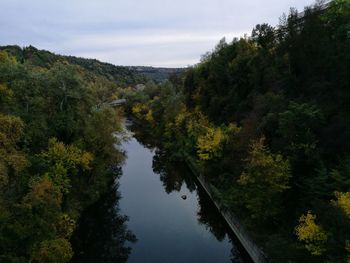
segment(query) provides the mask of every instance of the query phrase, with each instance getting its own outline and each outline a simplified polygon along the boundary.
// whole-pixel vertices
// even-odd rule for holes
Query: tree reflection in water
[[[194,191],[197,195],[198,203],[197,219],[200,224],[204,225],[206,229],[212,233],[218,241],[223,242],[226,238],[232,244],[231,249],[231,262],[238,263],[247,262],[251,262],[249,257],[241,246],[224,219],[221,215],[212,201],[204,190],[198,186],[197,182],[194,176],[187,166],[183,161],[172,158],[172,155],[161,149],[159,138],[156,138],[144,132],[144,130],[133,123],[129,128],[131,129],[139,143],[150,150],[155,152],[153,159],[152,167],[155,174],[158,174],[166,192],[169,194],[175,191],[180,192],[184,184],[192,194]]]
[[[188,172],[187,168],[183,162],[171,161],[166,153],[162,151],[157,149],[153,158],[153,162],[152,166],[154,173],[158,174],[163,185],[165,189],[168,194],[174,191],[180,191],[184,182],[191,193],[196,189],[196,185],[193,179]]]
[[[198,217],[198,222],[203,225],[215,236],[218,241],[222,241],[227,237],[232,244],[231,255],[231,262],[239,263],[244,262],[241,258],[247,258],[246,254],[242,256],[240,251],[245,251],[242,249],[238,249],[237,246],[239,243],[234,235],[212,201],[204,190],[197,186],[194,176],[193,176],[185,163],[177,161],[170,160],[166,152],[157,149],[153,158],[153,169],[155,173],[159,175],[166,192],[169,194],[174,191],[179,192],[184,183],[185,183],[190,192],[196,191],[199,205],[197,213]]]
[[[71,262],[95,262],[93,263],[101,262],[105,263],[114,262],[112,263],[126,262],[131,251],[130,243],[136,242],[136,237],[127,227],[126,223],[128,220],[127,216],[120,214],[119,201],[121,197],[118,191],[118,184],[116,183],[94,204],[89,207],[83,212],[79,225],[72,238],[72,243],[74,251],[74,256]]]
[[[239,242],[229,228],[226,222],[223,217],[218,215],[219,213],[216,207],[204,191],[197,191],[198,197],[199,208],[198,215],[198,221],[202,224],[215,236],[217,240],[222,241],[228,236],[230,243],[232,243],[231,256],[231,261],[237,263],[245,262],[241,259],[248,256],[246,255],[241,255],[241,251],[244,251],[244,248],[238,249]]]

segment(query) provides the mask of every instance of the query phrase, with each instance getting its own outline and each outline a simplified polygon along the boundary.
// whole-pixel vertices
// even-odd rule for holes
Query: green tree
[[[120,160],[121,156],[115,146],[119,144],[124,137],[123,130],[121,124],[121,118],[120,113],[116,110],[110,107],[103,107],[99,109],[94,110],[86,116],[85,121],[85,128],[82,134],[88,151],[93,153],[96,158],[103,160],[103,162],[109,162],[112,160],[115,162]]]
[[[289,188],[288,182],[290,177],[290,171],[289,162],[283,159],[283,157],[279,154],[272,154],[264,144],[264,139],[260,139],[260,140],[253,142],[250,147],[247,159],[245,161],[244,171],[242,173],[238,182],[242,188],[241,192],[242,196],[242,202],[249,211],[251,217],[263,221],[274,217],[281,212],[281,195],[285,190]]]
[[[251,38],[258,44],[259,48],[260,47],[267,50],[274,47],[275,45],[275,29],[271,26],[267,24],[259,24],[253,29]]]
[[[27,161],[23,152],[19,151],[17,145],[23,135],[24,124],[20,118],[8,115],[4,115],[0,113],[0,188],[1,188],[11,183],[13,183],[19,173],[28,165],[28,161]]]
[[[31,260],[28,262],[37,263],[64,263],[69,262],[73,255],[73,252],[70,243],[66,239],[60,238],[61,239],[47,240],[41,242],[33,253]]]
[[[317,138],[316,134],[319,129],[323,123],[323,117],[322,113],[318,107],[304,103],[302,104],[291,102],[288,107],[286,111],[279,114],[279,126],[278,130],[279,134],[281,134],[285,141],[287,146],[286,147],[290,152],[290,154],[298,154],[300,151],[306,155],[311,155],[315,150],[317,146]]]
[[[12,101],[13,101],[14,94],[12,90],[7,87],[7,85],[3,84],[0,83],[0,110],[4,111],[6,106]]]

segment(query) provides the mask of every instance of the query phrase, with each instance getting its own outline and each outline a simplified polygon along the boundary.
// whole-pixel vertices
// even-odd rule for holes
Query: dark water
[[[136,237],[128,228],[126,223],[128,218],[124,215],[120,213],[119,207],[120,195],[118,191],[118,183],[110,187],[109,191],[100,198],[101,199],[88,208],[82,215],[77,229],[72,238],[72,243],[74,251],[74,255],[71,262],[85,262],[89,263],[98,262],[109,263],[126,262],[131,251],[130,244],[136,241]]]
[[[134,137],[122,145],[127,154],[126,162],[122,169],[122,175],[116,185],[94,205],[89,208],[84,214],[75,238],[78,242],[74,262],[160,262],[164,263],[171,262],[250,262],[240,248],[225,222],[213,204],[202,189],[198,187],[196,182],[184,164],[169,161],[166,154],[142,143]],[[186,199],[181,198],[186,194]]]

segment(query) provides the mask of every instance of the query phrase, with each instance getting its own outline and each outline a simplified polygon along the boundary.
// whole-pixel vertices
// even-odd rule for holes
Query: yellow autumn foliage
[[[183,109],[182,109],[180,113],[175,117],[175,124],[177,127],[181,126],[183,122],[184,122],[188,115],[188,113],[185,108]]]
[[[154,121],[153,117],[153,113],[152,108],[151,110],[147,104],[136,103],[132,108],[132,111],[134,115],[137,118],[141,120],[146,120],[146,121],[151,123],[151,125]]]
[[[151,110],[149,110],[146,115],[145,118],[148,122],[153,123],[154,121],[153,115],[153,111]]]
[[[84,170],[90,169],[89,165],[93,159],[93,155],[91,153],[83,151],[76,147],[72,145],[65,145],[64,143],[60,142],[55,138],[51,138],[49,142],[49,146],[47,151],[39,155],[42,157],[52,165],[61,164],[68,170],[80,166]]]
[[[4,102],[9,101],[13,98],[14,94],[12,90],[8,88],[5,84],[0,84],[0,103]]]
[[[313,255],[320,256],[326,251],[326,247],[325,247],[328,236],[321,226],[315,223],[316,216],[309,211],[306,215],[302,215],[299,220],[299,224],[296,228],[296,233],[299,241],[302,241],[305,245],[306,249]]]
[[[6,51],[0,51],[0,63],[7,63],[16,64],[17,62],[15,57],[14,56],[10,56]]]
[[[348,218],[349,217],[350,219],[350,192],[343,193],[339,192],[336,192],[336,194],[337,200],[332,202],[339,207],[344,211]]]
[[[132,107],[132,112],[136,115],[140,113],[142,109],[142,105],[138,103],[136,104]]]
[[[90,164],[93,160],[93,156],[91,153],[83,151],[76,147],[72,145],[66,145],[55,138],[49,139],[49,145],[48,150],[43,152],[39,155],[49,166],[49,171],[44,175],[51,179],[54,185],[61,193],[66,194],[68,193],[71,186],[71,177],[78,173],[79,170],[90,170]]]
[[[225,138],[225,136],[221,128],[209,127],[208,127],[205,134],[199,137],[197,141],[197,152],[199,159],[206,161],[212,159],[212,158],[220,156],[222,148],[221,145]]]

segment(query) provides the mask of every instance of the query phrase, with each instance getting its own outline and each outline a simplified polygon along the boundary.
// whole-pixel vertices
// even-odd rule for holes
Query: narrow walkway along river
[[[177,263],[196,262],[250,262],[239,247],[238,243],[220,214],[203,189],[199,188],[195,179],[184,164],[169,161],[164,153],[142,143],[140,139],[133,137],[121,146],[126,152],[127,156],[119,182],[111,191],[85,213],[80,227],[81,231],[79,238],[83,240],[78,245],[78,252],[73,262],[124,262],[127,258],[128,262]],[[136,236],[137,241],[133,242]],[[128,219],[122,215],[127,215]]]

